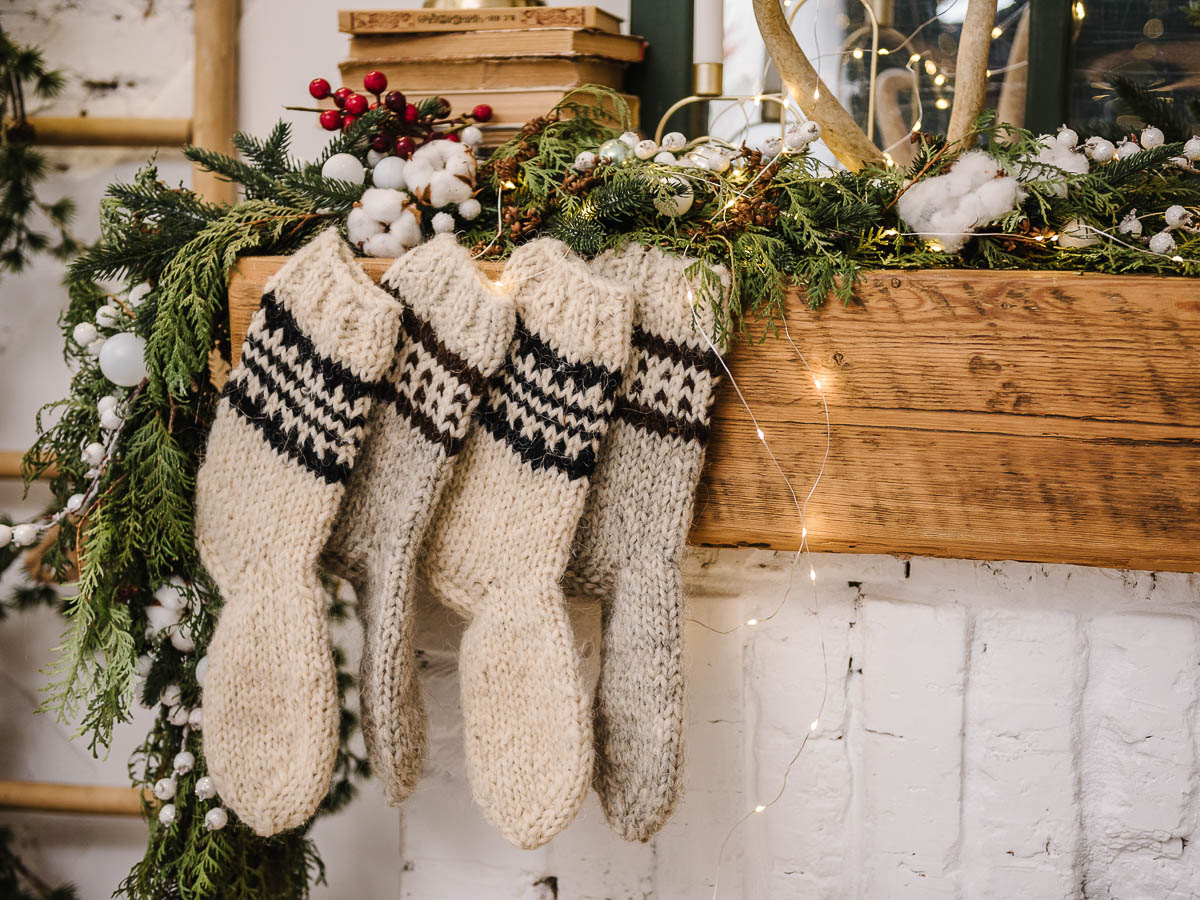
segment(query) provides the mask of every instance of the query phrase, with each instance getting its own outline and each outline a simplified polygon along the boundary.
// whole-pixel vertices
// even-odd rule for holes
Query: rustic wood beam
[[[238,128],[238,31],[240,12],[239,0],[196,0],[194,8],[195,78],[192,143],[210,150],[233,153],[232,137]],[[207,200],[229,203],[236,198],[236,185],[198,167],[194,170],[193,188]]]
[[[24,781],[0,780],[0,809],[137,817],[142,815],[142,793],[135,788]]]
[[[192,120],[187,118],[94,117],[81,116],[77,117],[35,117],[27,120],[33,129],[33,139],[36,144],[47,146],[181,147],[191,140]]]

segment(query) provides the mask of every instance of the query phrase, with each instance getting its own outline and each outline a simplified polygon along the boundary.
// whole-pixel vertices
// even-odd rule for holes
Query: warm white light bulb
[[[766,806],[760,804],[755,807],[754,812],[757,813],[762,813],[766,808]]]
[[[994,39],[998,39],[1003,33],[1003,28],[999,26],[995,26],[991,32],[991,37]]]
[[[815,582],[817,576],[814,568],[810,568],[810,580]]]
[[[935,85],[940,86],[944,85],[946,81],[946,77],[944,74],[938,73],[934,79]]]
[[[918,62],[921,58],[920,54],[915,53],[910,56],[910,63],[914,63]]]
[[[821,390],[821,383],[819,379],[815,377],[814,377],[813,381],[815,386],[817,390]]]
[[[863,59],[863,50],[860,48],[856,48],[852,51],[852,55],[854,59]]]
[[[807,537],[808,531],[806,527],[802,527],[802,539]]]
[[[814,731],[818,729],[820,722],[819,717],[818,719],[814,719],[810,725],[810,731]]]
[[[882,56],[889,55],[890,50],[886,48],[879,48],[878,55]]]
[[[753,618],[746,620],[746,626],[754,626],[758,624],[758,620]]]
[[[765,441],[765,435],[762,429],[760,427],[757,431],[757,436],[760,441]]]

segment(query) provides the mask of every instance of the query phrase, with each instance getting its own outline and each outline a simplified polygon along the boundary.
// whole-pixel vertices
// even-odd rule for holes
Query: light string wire
[[[792,558],[786,588],[780,601],[768,615],[747,619],[743,624],[727,629],[718,629],[693,617],[686,617],[687,621],[720,635],[726,635],[747,627],[754,627],[776,617],[787,603],[793,588],[796,568],[802,557],[808,564],[812,613],[815,618],[823,672],[822,694],[815,716],[783,772],[778,790],[768,801],[759,803],[736,819],[727,830],[719,849],[714,876],[712,898],[716,900],[719,894],[721,869],[728,844],[739,828],[754,815],[761,814],[779,802],[786,792],[792,772],[808,742],[819,726],[828,699],[829,687],[829,661],[820,614],[819,597],[816,585],[816,573],[808,540],[807,508],[824,475],[831,451],[832,435],[827,397],[819,378],[794,340],[784,317],[783,324],[784,336],[809,375],[821,401],[825,425],[825,445],[820,466],[809,490],[802,501],[771,447],[761,426],[723,355],[702,327],[697,328],[716,358],[755,428],[756,436],[788,490],[801,523],[801,543]],[[690,306],[694,311],[695,295],[689,289],[687,297]]]

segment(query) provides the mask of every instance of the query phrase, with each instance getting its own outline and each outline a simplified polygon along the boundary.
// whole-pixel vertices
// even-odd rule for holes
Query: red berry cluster
[[[419,106],[409,102],[400,91],[387,91],[387,77],[380,71],[371,71],[364,76],[363,84],[365,91],[375,96],[371,103],[366,96],[343,86],[333,91],[328,80],[316,77],[309,83],[309,93],[316,100],[332,97],[336,108],[319,111],[319,120],[322,127],[329,131],[349,128],[366,111],[383,107],[391,113],[384,118],[379,131],[370,137],[371,148],[378,153],[394,152],[397,156],[408,157],[419,146],[427,141],[439,139],[458,141],[460,129],[473,122],[487,122],[492,118],[493,110],[488,104],[478,104],[470,114],[450,119],[451,105],[445,98],[438,97]],[[434,127],[449,125],[448,129]]]

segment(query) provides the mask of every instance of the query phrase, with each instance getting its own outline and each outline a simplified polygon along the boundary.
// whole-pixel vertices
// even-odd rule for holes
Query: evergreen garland
[[[149,165],[130,184],[111,186],[101,209],[101,240],[77,257],[68,276],[69,304],[61,319],[67,359],[76,369],[69,398],[48,405],[39,416],[39,439],[24,461],[27,478],[57,467],[49,483],[60,505],[89,481],[79,448],[99,433],[97,401],[113,390],[90,353],[74,341],[73,329],[106,303],[122,304],[96,283],[105,279],[153,286],[147,299],[129,314],[146,344],[147,381],[127,396],[120,442],[98,485],[98,499],[78,516],[65,518],[44,560],[64,583],[78,579],[77,595],[66,601],[67,630],[45,707],[79,726],[96,753],[109,745],[115,725],[129,718],[140,657],[149,664],[139,699],[153,707],[166,685],[178,685],[188,708],[203,702],[195,671],[211,637],[221,600],[199,564],[193,537],[193,491],[198,460],[218,399],[212,350],[229,361],[227,274],[242,254],[291,254],[354,205],[364,187],[321,178],[319,165],[334,152],[363,154],[374,122],[369,112],[310,166],[289,156],[290,126],[280,124],[264,140],[238,135],[239,159],[191,147],[186,156],[243,187],[247,199],[234,205],[210,204],[188,190],[166,186]],[[730,271],[732,304],[721,326],[736,332],[777,320],[792,282],[805,286],[810,303],[849,298],[858,272],[865,268],[1005,268],[1196,274],[1200,237],[1180,231],[1182,263],[1107,240],[1079,251],[1057,248],[1051,237],[1077,216],[1112,233],[1129,209],[1138,208],[1154,228],[1168,203],[1200,208],[1200,178],[1168,161],[1181,151],[1178,142],[1075,176],[1045,166],[1020,208],[953,255],[903,233],[895,202],[910,179],[944,173],[963,148],[923,135],[911,169],[870,168],[856,173],[830,173],[805,152],[768,160],[746,148],[733,175],[654,164],[602,166],[584,175],[569,168],[580,151],[591,150],[629,125],[621,98],[591,86],[616,111],[616,130],[600,107],[567,98],[559,108],[530,124],[479,168],[480,215],[464,236],[479,254],[503,259],[516,245],[537,235],[552,234],[587,256],[634,241],[695,257],[704,293],[716,297],[717,265]],[[155,725],[129,766],[133,784],[147,788],[171,771],[173,755],[186,745],[198,766],[178,779],[175,822],[163,826],[148,802],[148,852],[118,890],[130,898],[303,898],[324,869],[304,829],[262,840],[236,821],[209,833],[194,785],[204,773],[201,736],[171,723],[161,705]],[[195,653],[182,653],[147,629],[154,592],[172,577],[185,582]],[[1036,138],[983,119],[975,132],[1005,167],[1027,166]],[[336,779],[321,813],[332,812],[348,801],[367,764],[346,749],[356,720],[346,711]],[[655,206],[687,190],[696,198],[689,215],[669,220]],[[340,691],[354,683],[338,653]],[[346,614],[341,603],[331,598],[334,616]]]

